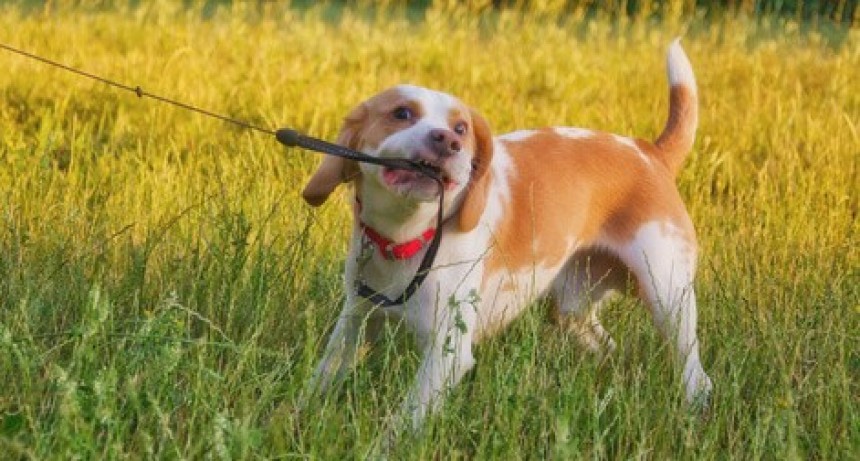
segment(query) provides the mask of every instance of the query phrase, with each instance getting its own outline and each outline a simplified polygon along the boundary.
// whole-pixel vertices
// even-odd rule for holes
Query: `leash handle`
[[[351,149],[319,139],[307,136],[295,130],[287,128],[281,128],[276,131],[275,135],[277,140],[282,144],[289,147],[298,147],[351,159],[374,163],[375,158]],[[367,160],[363,157],[369,157]]]
[[[287,128],[281,128],[274,133],[278,142],[289,147],[299,147],[360,162],[384,166],[392,169],[411,170],[421,173],[439,182],[441,181],[440,172],[434,168],[406,159],[382,158],[374,157],[352,149],[303,134],[295,130]]]

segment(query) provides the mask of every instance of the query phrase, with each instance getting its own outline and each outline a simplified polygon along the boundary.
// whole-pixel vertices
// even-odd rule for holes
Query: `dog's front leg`
[[[316,369],[309,384],[307,391],[308,396],[323,394],[329,389],[332,384],[342,379],[344,375],[355,363],[356,355],[361,338],[361,330],[368,314],[357,308],[353,302],[348,299],[344,308],[340,315],[330,336],[321,360]]]
[[[431,324],[431,328],[416,328],[418,344],[422,351],[422,359],[413,385],[403,405],[400,424],[408,424],[411,429],[415,430],[419,428],[426,416],[439,407],[448,390],[454,387],[460,380],[475,364],[472,352],[473,331],[475,324],[475,314],[471,306],[450,306],[436,310],[440,315]]]

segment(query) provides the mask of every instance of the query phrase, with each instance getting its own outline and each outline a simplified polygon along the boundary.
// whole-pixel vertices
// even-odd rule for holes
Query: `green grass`
[[[702,257],[697,281],[703,360],[716,385],[713,406],[705,421],[686,412],[676,372],[644,309],[630,299],[616,302],[602,316],[620,347],[602,367],[537,309],[476,350],[478,365],[420,434],[403,439],[391,458],[796,459],[852,459],[860,450],[860,279],[858,181],[860,146],[860,33],[844,29],[837,40],[788,20],[761,21],[737,16],[708,20],[670,9],[662,21],[597,17],[585,23],[575,13],[559,24],[539,4],[524,12],[483,12],[435,6],[419,21],[363,14],[347,7],[333,20],[324,6],[300,11],[269,4],[261,9],[244,4],[212,11],[155,1],[136,8],[0,6],[0,41],[171,97],[270,127],[291,126],[332,140],[349,107],[390,84],[412,82],[454,93],[484,112],[497,132],[564,123],[653,138],[663,126],[666,108],[664,47],[681,32],[698,77],[702,108],[698,142],[678,181],[700,235]],[[397,410],[417,364],[403,335],[391,335],[347,381],[342,391],[298,414],[293,410],[343,299],[341,272],[349,223],[346,192],[318,211],[303,204],[298,193],[319,158],[310,153],[284,150],[275,140],[124,93],[0,51],[0,378],[0,453],[13,458],[362,458],[373,448],[388,416]]]

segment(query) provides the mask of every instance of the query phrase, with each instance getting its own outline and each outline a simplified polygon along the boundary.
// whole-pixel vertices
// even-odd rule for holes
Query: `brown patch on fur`
[[[692,234],[692,228],[669,172],[663,168],[656,168],[639,159],[637,154],[606,133],[595,133],[592,137],[574,139],[558,135],[548,128],[520,141],[503,141],[511,157],[513,165],[510,182],[511,201],[504,206],[506,211],[495,236],[495,247],[487,262],[487,275],[502,269],[515,270],[536,265],[557,266],[570,257],[576,248],[589,248],[600,237],[621,241],[630,240],[643,223],[656,220],[670,221]],[[646,141],[637,140],[637,144],[648,155],[653,155],[655,148]]]
[[[493,155],[493,140],[491,130],[485,119],[474,110],[470,109],[471,124],[469,132],[472,136],[467,137],[467,143],[474,153],[472,174],[468,188],[459,212],[459,228],[463,233],[474,229],[483,213],[489,193],[491,178],[490,167]]]
[[[683,85],[671,86],[670,95],[669,116],[664,130],[655,142],[656,150],[655,156],[663,162],[671,173],[674,178],[680,169],[684,159],[693,146],[698,119],[697,97],[691,88]]]
[[[588,290],[607,289],[613,289],[623,293],[628,286],[637,291],[636,278],[632,273],[618,257],[607,251],[596,248],[588,248],[577,252],[576,256],[568,265],[566,271],[573,270],[585,274],[588,278]],[[564,319],[560,315],[559,301],[550,295],[551,307],[550,312],[552,319],[562,324]]]
[[[452,108],[449,112],[447,116],[448,126],[452,128],[458,123],[462,122],[466,122],[468,124],[469,120],[465,112],[459,108]],[[468,132],[472,132],[474,127],[468,126]]]
[[[356,178],[359,172],[357,164],[353,161],[330,155],[325,155],[322,160],[317,170],[309,180],[302,193],[304,199],[312,206],[319,206],[323,204],[334,190],[342,183],[350,181]],[[343,125],[337,139],[337,144],[353,149],[358,149],[361,136],[361,128],[368,116],[368,112],[363,104],[353,108],[344,120]]]
[[[423,109],[420,103],[405,96],[396,88],[390,88],[372,97],[361,104],[367,114],[362,123],[358,132],[359,142],[355,148],[367,147],[375,148],[382,144],[386,138],[397,132],[414,125],[423,115]],[[400,107],[404,107],[412,111],[413,117],[409,120],[399,120],[393,116],[394,110]]]

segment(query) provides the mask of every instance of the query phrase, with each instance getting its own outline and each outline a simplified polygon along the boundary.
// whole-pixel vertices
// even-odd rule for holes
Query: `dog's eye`
[[[413,119],[413,114],[412,110],[407,107],[400,106],[396,108],[392,113],[393,117],[398,120],[407,121]]]
[[[464,122],[458,122],[454,127],[453,131],[459,135],[464,135],[467,131],[468,127],[466,123]]]

